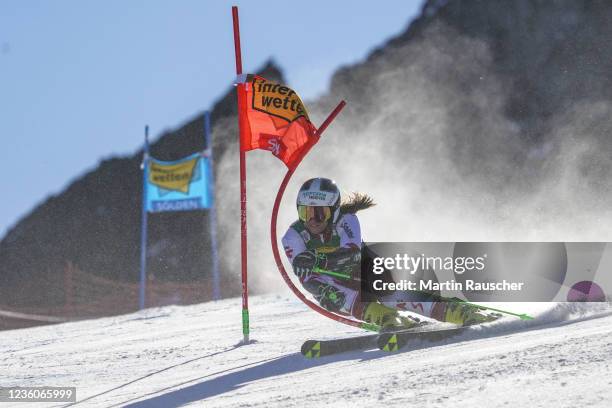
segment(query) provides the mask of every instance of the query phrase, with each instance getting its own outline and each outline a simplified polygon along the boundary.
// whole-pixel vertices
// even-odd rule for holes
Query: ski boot
[[[419,319],[402,316],[399,314],[397,310],[376,302],[370,302],[365,306],[362,318],[366,323],[373,323],[381,327],[381,331],[394,331],[412,328],[422,325]]]
[[[468,304],[457,301],[451,301],[438,304],[444,308],[441,312],[442,319],[437,319],[445,322],[457,324],[463,326],[467,326],[484,323],[491,322],[499,319],[502,315],[498,313],[489,313],[482,309]]]

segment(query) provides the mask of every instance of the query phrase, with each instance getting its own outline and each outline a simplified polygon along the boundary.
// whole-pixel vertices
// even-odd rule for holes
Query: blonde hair
[[[353,214],[359,211],[375,206],[373,198],[366,194],[357,192],[354,192],[348,196],[348,198],[342,200],[340,207],[340,213],[343,214],[351,213]]]

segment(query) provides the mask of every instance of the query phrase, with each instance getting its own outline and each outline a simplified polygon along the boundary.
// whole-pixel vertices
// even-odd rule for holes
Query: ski
[[[377,340],[377,345],[380,350],[391,352],[399,350],[408,344],[411,340],[421,340],[431,342],[444,340],[463,333],[467,327],[454,327],[450,328],[446,328],[430,330],[414,329],[410,329],[401,331],[384,333],[379,334]]]
[[[348,337],[325,340],[306,340],[301,347],[301,353],[308,358],[317,358],[326,356],[355,350],[377,348],[377,341],[381,333],[371,333],[352,337]],[[410,331],[421,330],[430,323],[425,321],[421,321],[418,326],[401,331]]]
[[[371,348],[375,348],[377,344],[378,333],[374,333],[353,337],[341,338],[325,340],[306,340],[301,347],[301,353],[307,358],[317,358],[350,351]]]

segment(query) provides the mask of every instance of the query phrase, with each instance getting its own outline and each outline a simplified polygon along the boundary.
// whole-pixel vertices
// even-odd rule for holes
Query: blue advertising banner
[[[211,176],[208,158],[199,153],[196,153],[183,159],[171,162],[160,161],[150,158],[145,169],[146,173],[145,178],[147,182],[146,195],[146,212],[185,211],[208,209],[212,204],[212,195],[210,187]]]

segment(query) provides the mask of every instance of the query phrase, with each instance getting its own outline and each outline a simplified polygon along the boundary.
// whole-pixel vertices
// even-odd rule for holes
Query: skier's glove
[[[345,294],[335,287],[330,285],[319,285],[319,296],[317,296],[319,303],[326,309],[330,311],[335,312],[339,311],[344,305],[345,301]]]
[[[317,257],[313,252],[309,251],[305,251],[297,255],[294,259],[292,264],[294,272],[301,280],[305,279],[311,275],[315,266],[317,262]]]

